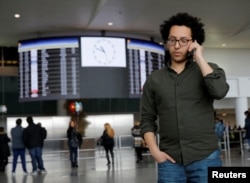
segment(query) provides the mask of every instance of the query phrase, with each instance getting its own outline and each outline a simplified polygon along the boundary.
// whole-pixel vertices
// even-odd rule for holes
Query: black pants
[[[142,151],[142,147],[135,147],[136,157],[137,155],[137,161],[139,161],[143,160]]]
[[[106,153],[106,157],[108,164],[110,164],[110,160],[109,155],[110,154],[112,159],[112,163],[114,163],[114,155],[113,151],[114,145],[104,145],[105,153]]]
[[[3,157],[5,158],[1,158],[0,161],[0,171],[5,171],[5,167],[8,163],[8,157]]]

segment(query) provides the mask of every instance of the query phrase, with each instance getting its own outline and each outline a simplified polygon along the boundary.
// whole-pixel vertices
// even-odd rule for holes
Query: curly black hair
[[[204,25],[205,24],[201,23],[199,18],[195,17],[192,16],[187,13],[179,13],[169,18],[169,20],[164,21],[164,23],[160,25],[160,30],[163,41],[164,39],[164,44],[167,41],[171,27],[175,25],[179,25],[181,26],[183,25],[190,28],[191,30],[192,35],[192,39],[197,41],[200,45],[205,41],[205,31],[203,27]]]

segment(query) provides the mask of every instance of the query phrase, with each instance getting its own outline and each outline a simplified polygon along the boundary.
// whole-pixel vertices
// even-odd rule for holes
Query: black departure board
[[[40,39],[25,41],[20,41],[18,46],[19,58],[19,99],[22,103],[22,101],[34,101],[47,100],[70,99],[76,99],[80,97],[79,74],[80,68],[79,37],[65,37],[63,38],[52,38]]]
[[[127,42],[127,67],[128,71],[129,91],[129,96],[132,97],[141,97],[142,92],[144,83],[145,83],[146,79],[153,71],[158,70],[164,67],[164,48],[163,46],[153,42],[133,39],[128,39]]]

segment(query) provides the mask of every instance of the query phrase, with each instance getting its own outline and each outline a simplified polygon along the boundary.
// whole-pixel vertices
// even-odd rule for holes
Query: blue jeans
[[[72,166],[79,164],[77,163],[78,155],[78,147],[73,147],[69,145],[70,159]]]
[[[221,151],[217,150],[212,153],[206,158],[202,160],[198,161],[196,161],[187,165],[185,165],[174,163],[169,162],[171,161],[166,161],[158,164],[158,183],[207,183],[208,179],[208,167],[218,167],[222,166],[222,162],[220,156],[220,152]]]
[[[37,147],[29,149],[29,153],[31,158],[32,166],[33,170],[31,171],[36,171],[38,170],[36,169],[45,170],[43,163],[42,154],[42,148],[40,147]]]
[[[22,168],[24,172],[27,172],[26,165],[25,150],[25,148],[18,148],[16,149],[12,149],[13,153],[13,159],[12,168],[12,172],[15,172],[17,164],[18,157],[20,156],[21,160]]]

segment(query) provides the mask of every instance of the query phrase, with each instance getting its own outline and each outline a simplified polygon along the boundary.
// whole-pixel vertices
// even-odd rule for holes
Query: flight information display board
[[[62,38],[52,38],[40,39],[25,41],[20,41],[18,46],[19,58],[19,99],[21,102],[23,101],[56,100],[59,99],[76,99],[80,97],[79,75],[80,67],[79,39],[78,37],[64,37]]]
[[[129,96],[132,97],[141,97],[142,92],[144,83],[145,83],[146,79],[153,71],[158,70],[164,67],[164,56],[165,52],[163,46],[153,42],[133,39],[128,39],[127,42],[127,67],[128,71],[129,91]]]

